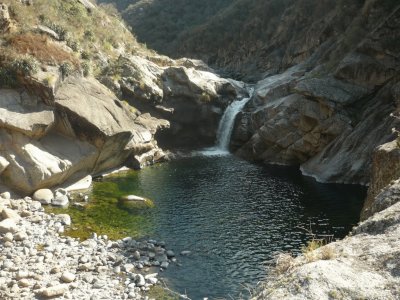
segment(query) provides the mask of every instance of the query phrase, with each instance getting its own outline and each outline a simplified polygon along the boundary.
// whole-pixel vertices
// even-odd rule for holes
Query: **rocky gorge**
[[[130,261],[121,252],[145,251],[144,258],[163,253],[163,263],[171,259],[157,242],[108,241],[107,237],[94,237],[84,242],[57,235],[70,223],[69,218],[45,214],[38,202],[29,198],[10,200],[7,191],[16,199],[44,188],[54,189],[123,165],[138,168],[169,158],[162,149],[195,148],[213,145],[220,118],[230,101],[248,96],[246,83],[221,77],[202,61],[191,59],[173,59],[140,49],[128,50],[129,46],[117,40],[86,49],[82,39],[80,48],[70,41],[60,38],[61,31],[37,13],[47,1],[2,1],[0,20],[1,39],[0,132],[0,189],[2,193],[2,259],[1,291],[4,298],[42,296],[126,298],[140,298],[139,292],[158,282],[155,276],[144,276],[133,271],[153,264],[154,260]],[[215,66],[220,68],[223,60],[227,69],[254,72],[256,81],[254,94],[236,120],[230,147],[235,154],[250,161],[300,166],[302,172],[320,181],[369,185],[369,192],[362,214],[362,221],[344,240],[329,244],[303,256],[277,260],[277,269],[282,268],[257,290],[255,299],[396,299],[399,294],[399,272],[398,143],[392,129],[398,125],[398,119],[390,116],[398,113],[399,84],[398,37],[400,7],[390,0],[380,7],[378,1],[359,1],[340,10],[340,4],[315,7],[311,24],[304,19],[305,1],[288,2],[280,15],[284,21],[303,29],[296,35],[283,25],[268,33],[272,38],[269,46],[257,43],[254,49],[242,49],[227,59],[225,52],[219,48]],[[77,11],[89,20],[101,9],[88,1],[71,1],[72,7],[64,7],[71,18]],[[39,45],[34,50],[21,47],[22,40],[27,38],[26,31],[32,34],[30,42],[39,43],[56,57],[63,55],[68,63],[42,58]],[[209,50],[183,35],[182,52],[198,51],[200,58],[207,58]],[[87,61],[84,57],[91,57],[90,64],[103,67],[92,74],[84,74]],[[28,269],[45,262],[46,266],[33,275]],[[84,40],[93,39],[93,32],[78,32]],[[200,41],[208,39],[201,27],[197,32]],[[105,30],[112,23],[110,17],[103,17]],[[101,254],[95,262],[81,257],[96,257],[92,253]],[[130,34],[122,23],[118,23],[123,34]],[[255,58],[256,65],[243,63]],[[27,11],[35,16],[24,19]],[[24,257],[32,264],[25,265]],[[347,26],[338,26],[342,20]]]

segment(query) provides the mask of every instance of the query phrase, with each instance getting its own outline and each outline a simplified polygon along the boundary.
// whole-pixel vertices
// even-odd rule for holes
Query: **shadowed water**
[[[244,285],[254,285],[266,275],[265,266],[275,252],[286,251],[298,253],[309,237],[301,227],[308,228],[311,222],[314,232],[322,234],[334,234],[336,238],[342,238],[357,221],[366,189],[356,186],[317,184],[313,179],[303,176],[296,170],[291,168],[267,166],[257,166],[228,155],[219,157],[194,157],[174,161],[117,177],[108,178],[106,182],[95,183],[93,195],[93,204],[83,215],[86,221],[92,217],[92,223],[101,223],[107,233],[106,226],[112,226],[114,230],[120,228],[121,233],[164,240],[177,254],[186,249],[192,252],[189,256],[178,256],[178,264],[172,264],[162,275],[168,283],[169,287],[187,295],[193,299],[237,298],[240,293],[245,293]],[[121,194],[134,194],[152,199],[157,207],[141,211],[132,211],[119,205],[117,199]],[[75,213],[75,221],[80,218]]]

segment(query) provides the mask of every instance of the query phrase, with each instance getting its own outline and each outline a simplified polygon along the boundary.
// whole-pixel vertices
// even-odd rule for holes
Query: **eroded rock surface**
[[[325,59],[328,53],[334,55],[343,45],[339,41],[328,49],[321,45],[310,58],[280,74],[268,77],[256,84],[255,93],[236,123],[232,145],[239,155],[247,159],[269,163],[292,164],[300,165],[303,173],[315,177],[318,181],[369,184],[372,161],[372,154],[376,147],[393,139],[392,129],[399,121],[391,117],[391,113],[397,112],[399,103],[398,82],[399,62],[392,53],[398,53],[398,44],[389,41],[398,36],[400,25],[400,9],[396,9],[387,17],[385,22],[377,22],[374,30],[365,36],[358,46],[338,60],[335,69],[330,65],[334,62]]]
[[[145,116],[141,117],[140,121],[136,122],[139,113],[135,113],[130,110],[130,106],[120,101],[105,87],[96,80],[71,76],[66,79],[56,91],[53,106],[45,105],[39,97],[30,95],[26,92],[21,93],[15,90],[2,90],[2,96],[0,102],[0,109],[2,113],[0,119],[0,154],[2,155],[1,180],[9,186],[18,191],[28,194],[38,189],[57,185],[72,177],[77,177],[87,174],[97,173],[107,169],[119,166],[128,160],[131,155],[141,154],[158,147],[152,141],[157,129],[169,126],[168,122]]]
[[[158,136],[160,143],[172,147],[187,146],[191,147],[211,145],[215,142],[218,123],[227,104],[245,92],[243,83],[232,80],[222,78],[204,68],[204,64],[186,59],[176,61],[152,58],[155,62],[136,56],[131,57],[123,57],[119,59],[121,78],[116,82],[112,82],[108,79],[102,79],[118,94],[128,100],[131,105],[144,112],[148,112],[157,117],[170,121],[171,125],[169,130],[162,131],[163,134]]]

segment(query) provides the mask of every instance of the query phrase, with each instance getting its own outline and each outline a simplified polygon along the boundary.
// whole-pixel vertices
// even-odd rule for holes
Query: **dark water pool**
[[[93,203],[84,214],[85,220],[106,228],[110,226],[122,233],[162,240],[177,253],[187,249],[193,253],[186,257],[178,256],[179,265],[173,264],[162,274],[170,288],[188,295],[192,299],[214,298],[237,299],[241,292],[246,299],[246,285],[253,285],[265,277],[267,263],[276,251],[290,251],[297,254],[310,237],[303,228],[310,228],[310,223],[314,233],[325,234],[333,234],[337,238],[343,238],[357,222],[365,193],[365,187],[317,183],[311,178],[302,176],[297,169],[272,166],[257,166],[231,156],[222,157],[193,157],[174,161],[135,172],[111,178],[95,184],[93,194]],[[139,213],[130,211],[118,205],[117,198],[123,194],[134,194],[152,199],[156,208],[145,210]]]

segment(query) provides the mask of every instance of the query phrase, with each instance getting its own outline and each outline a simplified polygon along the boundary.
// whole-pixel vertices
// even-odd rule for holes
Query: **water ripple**
[[[314,224],[313,231],[343,237],[357,221],[365,191],[362,187],[320,184],[309,178],[302,176],[297,170],[290,168],[257,166],[228,155],[220,154],[216,156],[204,157],[200,156],[183,159],[146,169],[138,173],[137,178],[128,183],[126,179],[114,179],[126,192],[139,193],[154,200],[156,207],[148,216],[153,227],[148,232],[149,236],[166,241],[178,253],[184,250],[189,250],[193,253],[187,257],[178,257],[182,267],[173,265],[163,274],[172,289],[187,293],[192,299],[237,297],[243,291],[242,284],[255,284],[266,276],[266,266],[276,251],[298,253],[309,237],[302,228],[308,228],[310,223]],[[142,232],[146,233],[147,228],[141,228]]]

